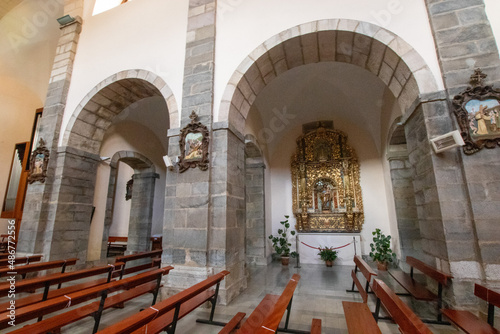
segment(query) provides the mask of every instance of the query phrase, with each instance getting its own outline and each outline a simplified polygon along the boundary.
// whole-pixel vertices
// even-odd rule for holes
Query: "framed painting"
[[[46,178],[47,168],[49,156],[49,150],[46,148],[44,140],[40,138],[37,148],[32,152],[30,162],[29,161],[30,167],[29,171],[28,182],[31,184],[37,181],[44,183]]]
[[[198,117],[194,111],[190,115],[191,122],[181,130],[180,141],[179,140],[181,154],[179,157],[179,172],[183,172],[190,168],[198,167],[202,170],[207,170],[209,162],[208,157],[209,136],[209,132],[206,126],[197,121]]]
[[[470,80],[471,85],[462,93],[455,96],[453,100],[453,109],[459,125],[461,134],[465,144],[463,148],[465,154],[472,154],[484,148],[494,148],[500,145],[500,91],[490,86],[483,85],[483,81],[486,76],[480,69],[476,69]]]

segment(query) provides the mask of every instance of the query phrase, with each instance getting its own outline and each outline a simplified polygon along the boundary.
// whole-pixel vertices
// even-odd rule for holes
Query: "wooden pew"
[[[113,277],[117,277],[119,276],[121,280],[125,274],[126,275],[151,268],[155,266],[160,268],[161,263],[161,259],[162,249],[153,251],[144,252],[117,257],[115,259],[115,263],[124,263],[121,270],[113,274]],[[126,268],[126,264],[129,262],[142,259],[146,259],[151,257],[151,262],[128,268]]]
[[[239,329],[236,328],[241,322],[241,317],[242,313],[238,313],[219,333],[256,334],[276,332],[283,317],[286,310],[287,313],[285,327],[279,329],[280,332],[309,333],[301,331],[288,329],[289,318],[293,294],[300,278],[300,275],[294,274],[280,296],[277,295],[267,294],[246,320],[243,323]],[[321,332],[321,320],[313,318],[312,327],[316,333]]]
[[[120,264],[90,268],[66,273],[57,273],[31,279],[26,279],[16,283],[15,290],[16,294],[19,293],[33,291],[40,288],[44,289],[42,293],[32,295],[22,298],[16,298],[16,308],[22,307],[52,298],[60,296],[102,284],[109,283],[111,279],[112,272],[115,270],[116,266],[122,266]],[[61,289],[61,284],[103,274],[107,274],[107,278],[103,278],[69,286]],[[0,296],[6,297],[10,289],[10,282],[0,284]],[[0,304],[0,310],[4,310],[9,306],[10,302]],[[57,284],[58,290],[49,291],[50,287]]]
[[[61,268],[61,273],[63,273],[68,265],[73,265],[77,263],[78,258],[71,258],[71,259],[51,261],[47,262],[42,262],[31,264],[16,266],[13,268],[8,268],[10,267],[0,269],[0,277],[5,276],[20,275],[24,278],[27,273],[48,270],[48,269]]]
[[[122,290],[133,294],[138,291],[150,290],[150,282],[154,283],[154,293],[153,304],[155,303],[162,276],[167,274],[173,267],[169,266],[128,277],[121,280],[108,283],[66,295],[50,299],[23,307],[16,310],[15,320],[17,324],[57,311],[100,297],[98,308],[91,310],[95,317],[95,323],[94,332],[97,330],[103,310],[106,306],[105,302],[109,294]],[[71,322],[86,316],[79,308],[66,313],[55,320],[52,317],[40,322],[18,330],[18,333],[26,333],[33,334],[36,330],[40,329],[42,334],[48,332],[47,327],[54,328],[59,328]],[[8,323],[10,320],[6,311],[0,314],[0,330],[9,327]],[[113,302],[123,302],[121,299]],[[144,286],[149,289],[143,289]]]
[[[496,334],[500,334],[499,330],[494,328],[494,312],[495,306],[500,308],[500,293],[496,291],[487,288],[476,283],[474,289],[474,294],[488,303],[488,315],[487,322],[479,318],[471,312],[463,310],[443,309],[443,314],[453,323],[462,330],[467,333]]]
[[[110,256],[123,255],[127,248],[127,245],[128,237],[110,236],[108,237],[107,256],[109,258],[111,253],[112,255]]]
[[[355,271],[353,269],[351,276],[362,298],[363,302],[356,302],[342,301],[345,317],[349,333],[354,334],[360,333],[367,334],[382,334],[373,315],[367,305],[368,296],[367,292],[363,287],[363,286],[358,279]],[[370,279],[371,275],[368,275],[368,279]]]
[[[159,333],[167,329],[169,334],[174,334],[178,321],[186,315],[207,301],[211,301],[212,307],[210,318],[212,321],[218,294],[220,282],[230,273],[226,270],[212,276],[201,282],[170,297],[154,306],[140,312],[99,332],[101,334],[147,333],[148,334]],[[215,290],[210,290],[212,286],[216,286]]]
[[[377,276],[377,273],[364,261],[360,255],[355,255],[353,260],[354,260],[355,265],[354,274],[356,275],[358,271],[358,270],[362,273],[365,278],[366,282],[364,292],[369,293],[370,284],[371,280],[372,277]],[[353,279],[352,287],[351,290],[346,290],[346,292],[357,292],[361,290],[357,289],[359,290],[354,290],[355,286],[355,280]]]
[[[14,265],[25,264],[29,264],[35,262],[39,262],[43,256],[44,255],[37,254],[39,255],[33,255],[22,257],[16,257],[13,259],[6,258],[0,259],[0,267],[4,267],[10,265],[10,264]]]
[[[411,266],[410,275],[402,271],[389,271],[389,273],[411,296],[417,300],[430,301],[437,302],[437,320],[424,319],[423,322],[441,324],[450,324],[447,322],[442,321],[442,315],[441,311],[442,305],[442,298],[443,286],[447,286],[449,281],[452,277],[451,275],[438,270],[411,256],[407,256],[406,263]],[[414,268],[421,272],[438,283],[438,293],[437,295],[430,291],[423,285],[414,280],[413,275]]]
[[[377,301],[375,313],[375,318],[378,322],[378,318],[381,304],[382,304],[393,320],[399,327],[400,332],[404,334],[433,334],[430,330],[422,321],[383,281],[375,278],[372,285],[372,289],[377,297]]]

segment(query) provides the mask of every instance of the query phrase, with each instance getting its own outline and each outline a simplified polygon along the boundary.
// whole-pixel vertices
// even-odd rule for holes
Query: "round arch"
[[[117,73],[100,82],[86,95],[72,114],[63,136],[62,146],[70,146],[94,154],[98,154],[103,137],[113,118],[128,107],[134,107],[134,103],[147,97],[160,96],[165,99],[169,115],[169,127],[175,127],[179,126],[178,106],[172,91],[162,78],[151,72],[144,70],[125,70]]]
[[[326,62],[341,62],[353,64],[369,71],[381,79],[395,96],[403,112],[409,107],[420,94],[436,91],[438,86],[431,71],[421,56],[407,43],[402,38],[383,28],[370,23],[345,19],[331,19],[311,22],[290,28],[268,39],[247,56],[232,75],[222,97],[218,115],[218,121],[228,121],[234,124],[239,131],[243,132],[245,121],[251,106],[257,96],[264,87],[279,75],[295,67],[311,63]]]

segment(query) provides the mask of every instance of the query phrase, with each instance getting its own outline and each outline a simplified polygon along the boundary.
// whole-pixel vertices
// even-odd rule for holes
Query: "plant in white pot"
[[[387,270],[388,263],[393,261],[393,259],[397,255],[391,250],[390,245],[391,235],[384,235],[378,227],[376,230],[372,232],[373,238],[373,243],[370,243],[371,251],[369,254],[372,259],[377,263],[377,268],[380,270]]]
[[[288,220],[289,216],[285,215],[286,220],[279,222],[283,227],[278,230],[278,236],[269,235],[269,239],[272,241],[273,247],[277,254],[281,255],[281,260],[283,265],[288,265],[289,261],[289,257],[297,257],[297,253],[295,251],[291,252],[290,248],[291,244],[288,239],[288,231],[290,227]],[[290,231],[290,235],[295,235],[295,231]]]

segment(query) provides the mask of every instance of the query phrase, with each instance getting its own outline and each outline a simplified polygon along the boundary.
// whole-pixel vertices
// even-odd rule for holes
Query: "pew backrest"
[[[379,279],[374,279],[372,289],[375,294],[392,318],[398,325],[402,333],[415,334],[433,334],[429,329],[415,313],[382,281]]]
[[[225,270],[212,276],[201,282],[196,284],[191,287],[180,292],[158,303],[153,307],[148,308],[127,318],[120,322],[110,326],[103,330],[98,332],[101,334],[120,334],[131,333],[146,325],[154,319],[160,317],[170,311],[176,309],[180,309],[181,305],[185,302],[208,290],[213,286],[220,283],[229,272]],[[169,324],[165,324],[166,327]]]
[[[356,255],[355,257],[354,255],[354,260],[356,267],[363,275],[367,281],[368,282],[370,282],[372,277],[377,275],[377,273],[364,261],[360,255]]]
[[[423,273],[427,276],[431,278],[445,286],[448,284],[448,280],[453,279],[452,275],[448,274],[437,269],[411,256],[407,256],[406,261],[407,264]]]
[[[474,289],[474,294],[485,301],[489,304],[491,304],[497,307],[500,307],[500,293],[498,292],[476,283]]]
[[[31,264],[16,266],[12,268],[9,267],[0,269],[0,277],[9,275],[23,275],[32,272],[44,271],[45,270],[57,268],[61,268],[62,273],[68,265],[75,265],[78,260],[77,258],[71,258],[71,259],[51,261],[45,262],[39,262]]]
[[[0,259],[0,267],[4,267],[8,265],[31,264],[29,263],[41,261],[41,258],[44,256],[40,254],[36,254],[38,255],[33,255],[21,257],[16,257],[13,259],[9,259],[8,257]]]

